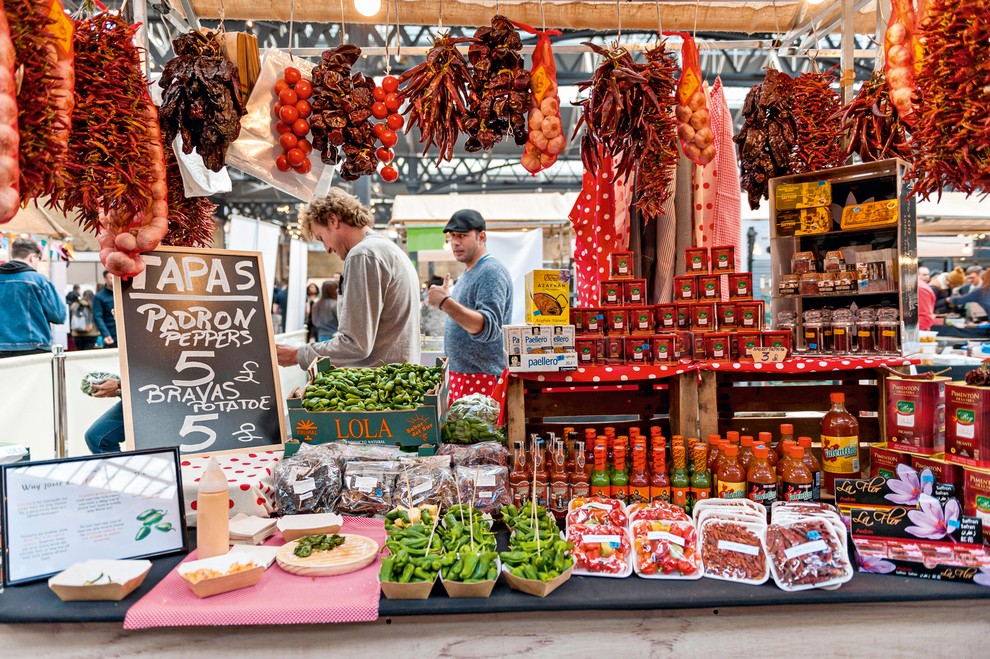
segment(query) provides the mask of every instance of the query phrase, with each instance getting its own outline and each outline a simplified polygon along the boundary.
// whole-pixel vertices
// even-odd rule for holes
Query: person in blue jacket
[[[0,266],[0,357],[7,357],[50,352],[52,341],[51,324],[63,324],[67,319],[66,305],[50,280],[36,271],[36,266],[42,259],[42,250],[37,242],[29,238],[17,238],[12,243],[9,251],[11,260]]]
[[[99,290],[94,297],[92,305],[96,326],[102,338],[103,348],[117,348],[117,332],[114,311],[113,276],[109,274],[107,270],[103,270],[104,287]]]

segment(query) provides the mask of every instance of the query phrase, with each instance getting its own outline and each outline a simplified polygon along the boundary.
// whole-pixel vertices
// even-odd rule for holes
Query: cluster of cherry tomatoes
[[[381,84],[373,89],[374,102],[371,109],[372,117],[385,122],[375,124],[373,128],[375,134],[382,146],[377,149],[376,154],[379,160],[385,165],[379,172],[381,179],[388,183],[395,182],[398,178],[398,172],[391,163],[394,159],[393,147],[398,143],[398,133],[404,125],[404,118],[398,112],[401,105],[401,100],[398,95],[399,80],[394,76],[387,76],[382,79]]]
[[[276,158],[276,168],[284,173],[293,170],[300,174],[306,174],[312,169],[312,164],[308,157],[313,148],[311,143],[306,138],[310,130],[308,119],[313,110],[309,99],[313,92],[312,83],[302,77],[300,70],[294,67],[287,67],[284,71],[283,76],[275,85],[273,90],[277,100],[273,107],[273,111],[276,118],[275,128],[279,135],[279,143],[283,153]]]

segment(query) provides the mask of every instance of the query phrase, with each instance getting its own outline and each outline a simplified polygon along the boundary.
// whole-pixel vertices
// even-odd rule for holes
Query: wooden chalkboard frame
[[[275,402],[278,421],[278,436],[269,443],[232,448],[206,448],[202,450],[181,452],[181,438],[176,435],[176,447],[182,455],[238,453],[261,450],[284,449],[286,434],[286,411],[281,389],[270,306],[262,256],[260,252],[229,250],[169,247],[161,246],[146,255],[157,255],[168,256],[185,255],[207,258],[214,256],[249,259],[255,262],[260,294],[257,308],[264,320],[265,337],[253,336],[255,340],[265,339],[267,343],[267,354],[271,364],[272,381],[275,389],[272,393]],[[146,448],[138,445],[135,434],[131,374],[130,370],[125,306],[130,300],[124,301],[124,285],[119,278],[115,278],[114,294],[119,353],[121,365],[121,390],[123,403],[125,438],[125,449],[129,451]]]

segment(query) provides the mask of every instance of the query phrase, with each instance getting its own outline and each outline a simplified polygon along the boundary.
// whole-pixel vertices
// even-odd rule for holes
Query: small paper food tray
[[[65,570],[49,579],[48,585],[62,601],[121,601],[142,584],[152,565],[149,560],[90,560],[74,564]]]
[[[343,517],[334,513],[319,513],[287,516],[279,519],[277,525],[286,541],[292,541],[308,535],[331,534],[339,532],[343,522]]]
[[[204,598],[231,591],[256,585],[265,571],[265,567],[258,564],[250,554],[239,552],[235,550],[227,554],[181,564],[175,569],[197,597]],[[223,575],[203,579],[193,583],[194,575],[198,570],[213,570]],[[253,566],[252,567],[227,574],[236,564]]]
[[[428,598],[437,579],[432,580],[434,581],[409,583],[389,582],[380,582],[381,588],[387,599],[394,600],[422,600]]]
[[[542,598],[547,596],[566,582],[572,575],[574,568],[573,563],[570,567],[557,577],[547,582],[543,582],[539,580],[532,580],[519,577],[513,575],[507,566],[503,565],[503,574],[510,588],[531,595]]]
[[[498,557],[496,560],[497,572],[495,579],[467,583],[440,578],[448,596],[452,598],[489,598],[498,578],[498,573],[501,573],[501,561]]]

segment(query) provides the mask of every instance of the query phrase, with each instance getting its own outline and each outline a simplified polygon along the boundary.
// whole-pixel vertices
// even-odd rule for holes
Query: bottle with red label
[[[665,439],[660,435],[654,436],[652,456],[652,469],[650,485],[650,497],[652,501],[658,501],[668,503],[671,501],[671,486],[669,477],[667,472]]]
[[[629,494],[629,473],[626,463],[626,447],[620,442],[616,442],[614,449],[614,458],[613,469],[610,481],[611,491],[611,498],[621,501],[624,503],[628,500]]]
[[[645,438],[637,436],[637,440],[633,443],[632,468],[629,477],[629,503],[649,502],[651,498],[649,473],[647,469],[647,451]]]
[[[566,468],[566,460],[564,452],[564,440],[556,440],[555,445],[551,453],[553,457],[550,470],[549,505],[551,513],[560,520],[566,516],[571,496],[569,478]]]
[[[569,477],[570,488],[571,492],[571,498],[585,498],[590,496],[590,480],[586,471],[584,443],[579,440],[575,441],[574,460],[574,465]]]
[[[753,456],[747,474],[747,483],[748,497],[753,501],[764,505],[769,510],[778,497],[777,477],[775,472],[770,465],[768,457],[770,450],[764,446],[758,446],[753,449]]]
[[[789,459],[785,462],[782,475],[783,481],[783,501],[811,501],[813,496],[813,476],[804,461],[804,449],[791,443],[788,450]]]
[[[804,451],[804,460],[805,464],[812,473],[813,481],[813,501],[819,501],[821,493],[821,468],[820,464],[812,450],[812,445],[813,441],[811,437],[804,436],[798,438],[798,444]]]
[[[718,472],[718,497],[724,499],[745,498],[747,491],[747,476],[738,461],[739,447],[731,444],[724,449]]]
[[[690,479],[686,463],[686,450],[683,443],[672,445],[672,450],[673,470],[670,477],[671,495],[671,502],[676,505],[686,508],[690,489]],[[677,439],[676,435],[673,440]]]
[[[860,478],[858,420],[844,408],[844,393],[836,392],[830,395],[832,405],[830,410],[821,420],[822,465],[824,474],[823,492],[834,493],[834,483],[836,479]]]
[[[513,504],[521,509],[525,503],[530,500],[531,488],[531,483],[530,472],[527,464],[525,446],[521,440],[514,443],[514,449],[513,468],[509,475],[509,482]]]

